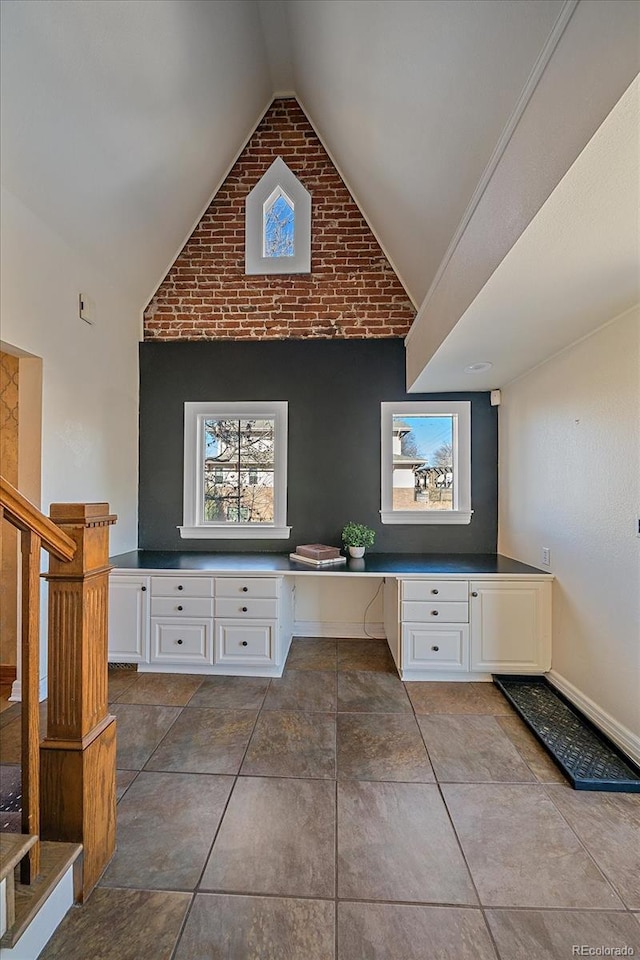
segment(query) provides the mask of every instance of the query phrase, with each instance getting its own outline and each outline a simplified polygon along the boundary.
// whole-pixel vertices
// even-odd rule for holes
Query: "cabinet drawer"
[[[469,627],[465,624],[441,627],[424,624],[408,623],[403,626],[403,668],[426,667],[433,670],[451,671],[456,670],[467,670],[469,643]]]
[[[240,619],[258,618],[263,619],[275,619],[277,615],[278,600],[274,599],[243,599],[239,597],[234,599],[228,598],[216,598],[216,616],[222,618],[238,617]]]
[[[275,662],[275,648],[276,626],[275,622],[257,622],[239,623],[235,621],[226,621],[216,620],[216,663],[255,665],[260,664],[271,664]]]
[[[252,597],[257,598],[278,598],[279,592],[280,578],[270,577],[262,578],[216,578],[215,585],[215,597],[234,598]]]
[[[187,621],[180,623],[152,619],[151,661],[187,663],[212,663],[212,621]]]
[[[151,577],[151,596],[162,597],[182,596],[189,597],[211,597],[213,593],[213,579],[209,577],[181,577],[170,576],[166,577]]]
[[[401,618],[403,623],[412,621],[425,622],[465,623],[469,621],[468,602],[450,602],[404,601],[401,606]]]
[[[152,597],[151,606],[151,613],[153,617],[200,618],[213,618],[213,598],[188,597],[177,596],[175,597]]]
[[[458,581],[448,581],[402,580],[402,599],[406,601],[412,601],[437,599],[439,601],[468,601],[468,581],[464,580]]]

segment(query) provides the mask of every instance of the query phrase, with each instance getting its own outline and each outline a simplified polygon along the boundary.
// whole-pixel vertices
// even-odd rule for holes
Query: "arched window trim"
[[[279,156],[247,196],[245,204],[245,273],[249,275],[264,274],[291,274],[311,272],[311,195]],[[294,256],[274,257],[265,256],[265,213],[269,205],[276,201],[280,191],[295,210],[294,241]]]

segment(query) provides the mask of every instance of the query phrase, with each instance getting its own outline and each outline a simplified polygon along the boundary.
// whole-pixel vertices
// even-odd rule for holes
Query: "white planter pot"
[[[356,558],[363,558],[365,551],[365,547],[361,547],[349,546],[349,553],[351,557]]]

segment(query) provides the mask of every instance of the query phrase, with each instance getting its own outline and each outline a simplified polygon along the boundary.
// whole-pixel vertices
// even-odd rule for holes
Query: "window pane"
[[[274,453],[275,419],[208,419],[204,420],[203,517],[205,521],[221,523],[274,523]]]
[[[293,206],[283,194],[279,193],[264,213],[264,257],[294,257],[294,238],[295,216]]]
[[[393,510],[453,510],[454,477],[453,472],[453,417],[449,415],[437,416],[393,416]]]

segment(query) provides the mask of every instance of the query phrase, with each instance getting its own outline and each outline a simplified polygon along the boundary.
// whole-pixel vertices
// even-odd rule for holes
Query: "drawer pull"
[[[438,652],[440,648],[436,645],[435,645],[431,648],[433,652]]]
[[[243,586],[242,588],[242,592],[248,592],[248,588],[247,586]]]
[[[476,591],[472,591],[471,595],[472,597],[476,597],[478,596],[478,592]]]
[[[184,590],[183,589],[183,585],[178,585],[177,589],[180,591]]]
[[[182,611],[183,610],[183,606],[182,605],[178,605],[177,608],[178,611]]]
[[[146,592],[147,587],[143,585],[142,587],[141,585],[141,590],[142,592]]]
[[[183,644],[183,640],[181,639],[177,639],[176,642],[178,645],[182,645]]]
[[[431,590],[431,592],[433,595],[437,595],[439,594],[439,590],[436,588],[435,588]]]
[[[245,606],[244,605],[241,609],[242,612],[247,612],[248,608]]]
[[[247,642],[246,640],[241,642],[241,645],[245,647],[248,646],[248,640]]]
[[[432,616],[437,616],[439,615],[439,611],[437,610],[432,610],[431,612]]]

